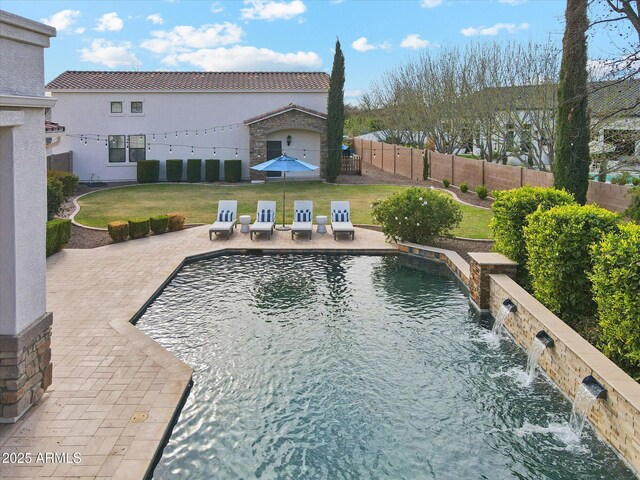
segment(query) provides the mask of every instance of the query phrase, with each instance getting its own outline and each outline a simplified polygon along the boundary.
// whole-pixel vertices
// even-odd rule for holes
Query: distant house
[[[166,159],[210,158],[242,160],[243,179],[262,178],[264,174],[252,171],[249,167],[285,152],[290,155],[320,166],[318,171],[297,173],[290,176],[318,177],[324,175],[326,152],[325,124],[329,76],[321,72],[166,72],[66,71],[47,84],[45,90],[58,100],[49,119],[65,126],[66,134],[51,148],[54,154],[73,151],[73,169],[82,181],[127,181],[136,179],[136,161],[155,158],[161,162],[160,178],[164,179],[164,163]]]

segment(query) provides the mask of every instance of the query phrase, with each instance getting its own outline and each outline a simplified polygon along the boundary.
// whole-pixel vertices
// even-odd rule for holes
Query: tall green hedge
[[[224,172],[225,178],[223,179],[227,182],[241,182],[241,160],[237,160],[224,160]]]
[[[155,183],[159,182],[159,174],[160,164],[159,160],[145,160],[137,162],[137,183]]]
[[[52,220],[60,211],[61,207],[64,202],[63,189],[62,183],[55,177],[47,176],[47,219]]]
[[[202,163],[202,159],[187,159],[187,182],[191,183],[201,182]]]
[[[215,182],[219,181],[220,165],[220,159],[205,159],[205,178],[206,182]]]
[[[493,195],[495,199],[491,207],[494,215],[490,223],[495,241],[494,249],[518,263],[518,279],[522,285],[529,288],[529,282],[527,270],[527,251],[523,234],[523,230],[527,223],[527,216],[539,209],[546,210],[558,205],[575,204],[573,196],[567,192],[550,188],[524,186],[517,189],[502,191],[494,191]]]
[[[593,262],[593,270],[589,277],[593,285],[594,298],[596,303],[601,331],[599,346],[603,352],[631,374],[636,380],[640,380],[640,225],[626,223],[621,225],[618,232],[605,235],[601,242],[592,246],[591,251]]]
[[[333,63],[327,100],[326,143],[327,141],[326,166],[326,172],[321,172],[321,174],[328,182],[334,182],[340,173],[342,160],[342,153],[341,146],[343,141],[345,116],[344,109],[345,60],[341,49],[340,40],[336,40]]]
[[[50,178],[52,177],[57,179],[62,185],[62,194],[65,201],[71,197],[75,192],[77,188],[79,181],[79,177],[72,173],[63,171],[55,170],[48,170],[47,173],[47,177]]]
[[[534,296],[567,323],[574,326],[579,322],[595,315],[595,303],[592,296],[591,283],[588,276],[591,270],[590,250],[605,234],[618,231],[619,215],[594,205],[562,205],[546,211],[539,210],[528,217],[528,224],[523,228],[528,256],[527,264]]]
[[[168,182],[179,182],[182,180],[183,170],[183,159],[167,159],[166,162],[166,177]]]
[[[46,255],[47,257],[59,251],[69,242],[71,235],[71,219],[56,219],[47,222],[46,229]]]

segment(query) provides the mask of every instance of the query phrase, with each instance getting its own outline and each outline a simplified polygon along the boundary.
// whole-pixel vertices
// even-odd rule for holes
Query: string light
[[[178,137],[178,133],[176,130],[175,134],[176,138]]]
[[[152,136],[152,140],[155,140],[155,132]]]
[[[213,155],[215,158],[216,154],[216,148],[214,145],[213,151]]]
[[[96,142],[99,143],[100,138],[99,137],[101,136],[97,135]]]
[[[306,149],[304,149],[303,154],[303,158],[307,159],[306,158]]]
[[[85,147],[87,144],[87,140],[85,136],[84,143]]]
[[[105,141],[105,148],[108,148],[108,142],[106,138]]]
[[[147,150],[150,152],[150,143],[147,144],[148,146]]]
[[[236,148],[235,151],[235,157],[238,157],[238,148]]]
[[[198,130],[195,131],[195,136],[198,136]]]
[[[185,131],[185,136],[188,136],[188,130]]]
[[[165,132],[164,136],[165,140],[167,138],[167,134]]]
[[[195,154],[194,153],[194,149],[192,145],[191,147],[191,155]]]
[[[170,145],[169,147],[169,151],[171,154],[172,150],[172,145]]]

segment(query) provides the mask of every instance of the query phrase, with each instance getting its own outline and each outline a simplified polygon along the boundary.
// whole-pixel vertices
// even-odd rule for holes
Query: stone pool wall
[[[490,275],[490,310],[495,318],[505,298],[509,298],[517,305],[517,312],[509,315],[505,321],[505,326],[519,344],[527,350],[538,331],[545,330],[555,343],[554,347],[545,349],[538,363],[566,396],[573,399],[580,384],[585,376],[591,375],[607,389],[608,395],[606,400],[599,400],[595,402],[589,414],[589,419],[601,437],[625,458],[638,475],[640,471],[640,385],[598,350],[527,292],[508,276],[502,275]]]

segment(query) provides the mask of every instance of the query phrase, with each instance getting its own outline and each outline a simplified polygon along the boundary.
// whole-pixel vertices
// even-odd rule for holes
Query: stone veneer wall
[[[505,299],[509,298],[517,305],[517,312],[508,316],[504,325],[520,345],[527,349],[538,331],[545,330],[555,343],[554,347],[546,349],[540,358],[539,365],[568,397],[573,399],[584,376],[591,375],[607,389],[608,399],[596,401],[589,414],[589,419],[601,437],[625,458],[637,474],[640,470],[640,385],[594,347],[506,275],[490,275],[491,311],[495,317]]]
[[[0,405],[2,422],[13,422],[19,418],[35,403],[40,399],[52,381],[51,344],[52,313],[47,313],[18,335],[0,335]]]

